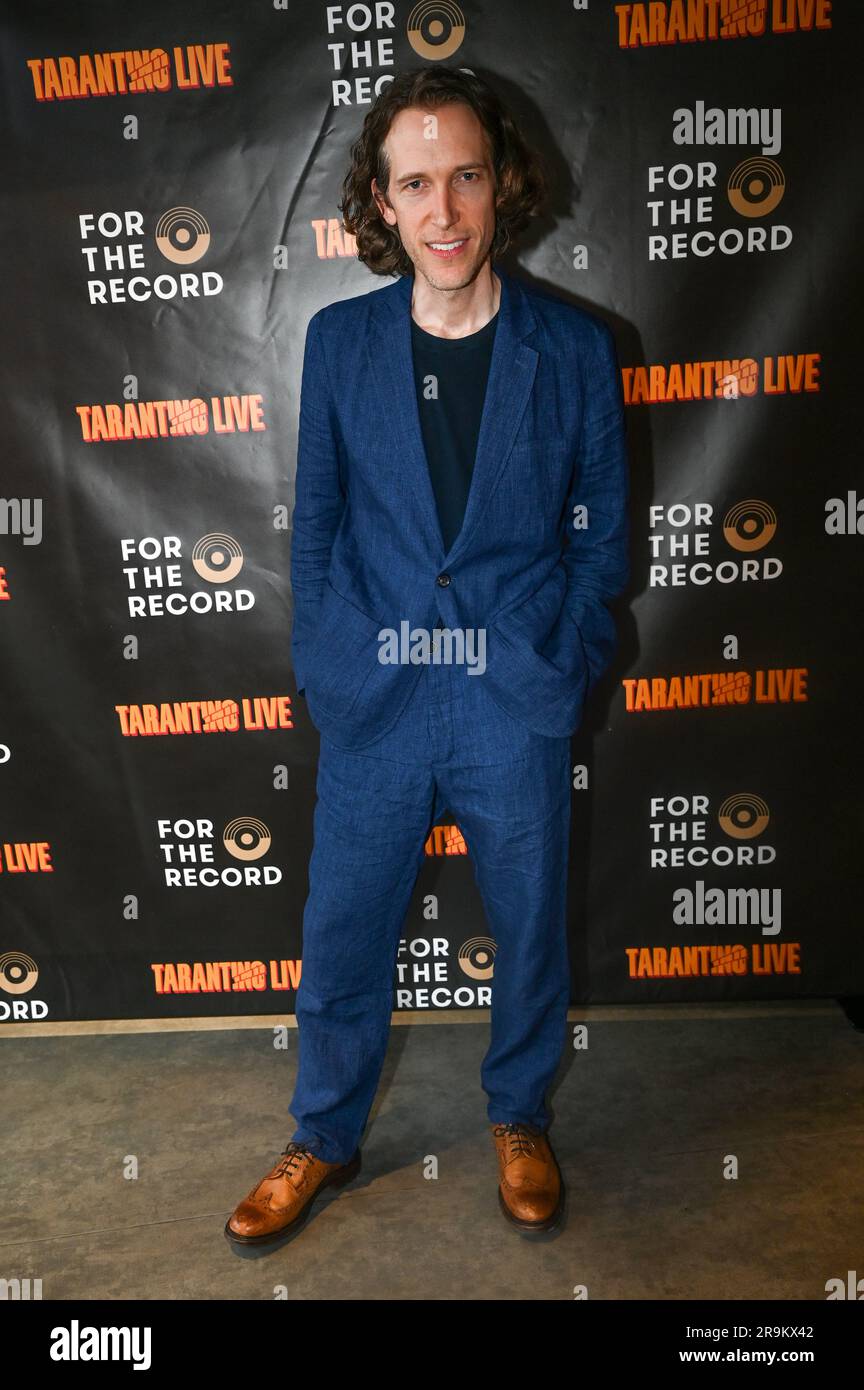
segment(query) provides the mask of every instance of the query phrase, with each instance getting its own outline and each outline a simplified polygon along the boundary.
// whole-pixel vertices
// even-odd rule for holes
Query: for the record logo
[[[241,612],[250,609],[255,603],[254,593],[246,587],[231,587],[244,566],[243,550],[235,538],[224,533],[207,533],[192,545],[190,553],[192,576],[184,562],[184,546],[179,536],[126,538],[120,541],[124,575],[128,589],[127,600],[129,616],[134,618]],[[204,587],[194,587],[195,578],[204,581]]]
[[[189,268],[203,258],[210,249],[211,233],[205,217],[192,207],[175,206],[160,215],[152,234],[145,233],[143,213],[135,210],[81,213],[78,218],[82,257],[88,275],[87,288],[90,305],[124,304],[128,300],[146,302],[154,297],[164,301],[180,298],[212,297],[222,292],[224,281],[217,271]],[[168,273],[162,270],[163,260],[181,269]]]
[[[746,498],[730,505],[723,516],[716,515],[714,504],[707,501],[659,503],[649,505],[649,548],[652,559],[649,572],[650,587],[706,587],[761,583],[778,579],[783,574],[783,562],[776,554],[766,552],[773,547],[778,527],[776,510],[764,499]]]
[[[35,960],[25,952],[18,950],[10,950],[0,954],[0,997],[0,1009],[0,1022],[16,1021],[25,1022],[44,1019],[48,1012],[48,1006],[43,1000],[24,997],[30,995],[38,980],[39,973]]]
[[[240,816],[228,821],[217,840],[213,821],[207,818],[157,819],[157,827],[166,885],[185,887],[257,887],[272,886],[281,881],[283,872],[277,865],[259,863],[270,852],[272,839],[270,830],[262,820],[249,816]],[[229,863],[218,864],[217,848],[220,854],[241,862],[234,866]]]
[[[649,803],[650,868],[660,870],[690,866],[701,867],[758,869],[774,863],[777,858],[776,847],[766,838],[771,817],[767,801],[756,792],[742,791],[729,794],[712,812],[711,798],[702,792],[651,796]]]

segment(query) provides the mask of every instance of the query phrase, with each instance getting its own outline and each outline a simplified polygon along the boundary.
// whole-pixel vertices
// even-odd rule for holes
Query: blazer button
[[[445,572],[438,576],[436,581],[439,586],[445,587],[450,584],[451,580],[449,573]]]

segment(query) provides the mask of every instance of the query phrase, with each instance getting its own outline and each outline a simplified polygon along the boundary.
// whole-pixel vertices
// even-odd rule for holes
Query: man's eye
[[[476,171],[465,171],[460,177],[472,181],[476,181],[479,176]],[[418,185],[423,181],[417,179],[410,181],[404,185],[405,190],[414,191]]]

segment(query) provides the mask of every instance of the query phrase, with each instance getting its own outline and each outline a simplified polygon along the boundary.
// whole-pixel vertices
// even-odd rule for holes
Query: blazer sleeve
[[[293,605],[291,656],[298,692],[305,686],[305,656],[314,634],[317,613],[325,592],[332,548],[345,506],[339,467],[340,436],[321,338],[320,311],[309,322],[306,335],[301,387],[297,459],[291,547],[291,582]]]
[[[592,344],[582,358],[583,408],[581,435],[573,486],[568,501],[567,542],[563,558],[567,573],[567,590],[565,602],[581,633],[589,674],[586,695],[609,666],[617,647],[616,623],[606,603],[624,590],[630,578],[629,543],[629,465],[620,370],[612,332],[602,320],[595,319]],[[574,508],[584,507],[585,513],[574,514]]]

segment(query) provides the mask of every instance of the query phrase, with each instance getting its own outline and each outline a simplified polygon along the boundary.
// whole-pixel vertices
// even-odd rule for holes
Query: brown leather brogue
[[[525,1232],[550,1231],[558,1225],[563,1211],[565,1189],[560,1170],[546,1133],[524,1124],[512,1122],[505,1124],[492,1124],[491,1128],[497,1151],[500,1179],[498,1191],[499,1204],[506,1219],[519,1230]]]
[[[360,1172],[361,1160],[359,1147],[348,1163],[326,1162],[303,1145],[292,1140],[282,1152],[283,1156],[276,1165],[239,1204],[224,1226],[225,1234],[236,1253],[246,1256],[269,1251],[297,1233],[309,1215],[313,1202],[327,1186],[341,1186],[352,1180]]]

